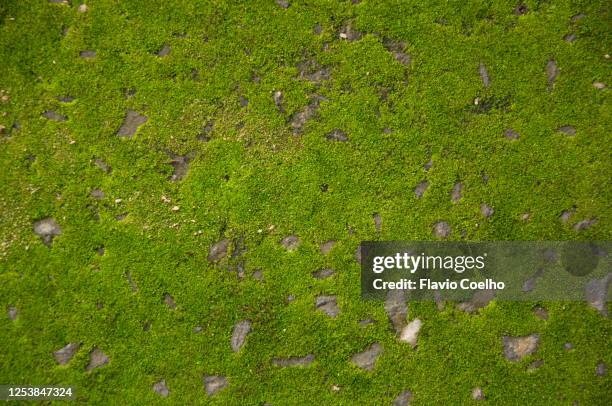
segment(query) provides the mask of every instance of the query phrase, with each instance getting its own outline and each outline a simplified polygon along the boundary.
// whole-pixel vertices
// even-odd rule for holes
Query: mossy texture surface
[[[397,340],[382,303],[361,301],[356,248],[361,240],[430,240],[436,221],[447,221],[451,240],[610,240],[612,229],[610,70],[612,47],[608,1],[526,1],[523,8],[510,1],[289,1],[286,8],[274,1],[134,1],[92,0],[86,5],[27,0],[2,0],[0,12],[0,246],[0,384],[76,386],[78,402],[96,404],[329,405],[391,405],[402,391],[410,390],[412,405],[471,404],[473,387],[483,388],[482,404],[609,405],[612,400],[611,377],[595,373],[599,364],[612,365],[611,320],[584,303],[540,303],[549,312],[547,321],[534,316],[533,303],[492,302],[475,314],[463,313],[450,302],[440,311],[434,303],[410,303],[408,318],[423,320],[416,349]],[[504,359],[502,337],[540,334],[538,350],[517,363]],[[350,357],[377,342],[383,350],[371,372],[357,368]],[[336,296],[339,314],[333,318],[314,308],[317,296]],[[238,352],[230,344],[235,323],[249,319],[250,331]],[[61,231],[44,240],[33,231],[35,222],[52,217]],[[52,353],[72,342],[81,345],[70,362],[59,366]],[[204,387],[204,376],[225,376],[228,385],[210,396]],[[276,366],[272,359],[307,356],[315,355],[309,366]],[[229,252],[216,262],[209,259],[211,246],[227,238]],[[104,351],[109,363],[87,371],[93,349]],[[287,250],[280,242],[292,234],[300,239],[295,249]],[[336,272],[327,279],[315,279],[312,273],[329,267]],[[162,398],[152,387],[164,379],[170,394]],[[331,240],[336,242],[325,255],[319,245]],[[451,192],[461,182],[461,197],[452,201]],[[118,130],[131,119],[134,131]],[[494,211],[484,217],[483,204]]]

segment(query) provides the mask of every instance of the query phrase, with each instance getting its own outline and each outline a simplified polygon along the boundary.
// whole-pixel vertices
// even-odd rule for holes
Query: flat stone
[[[477,401],[484,400],[485,398],[483,390],[479,387],[477,387],[472,390],[472,399]]]
[[[454,203],[458,202],[462,197],[463,184],[461,182],[457,182],[453,187],[452,191],[451,192],[451,201]]]
[[[314,278],[319,279],[326,279],[333,276],[335,273],[335,271],[331,269],[327,268],[326,269],[322,269],[318,271],[313,272],[312,274]]]
[[[586,300],[591,306],[599,311],[602,315],[607,317],[608,313],[607,306],[607,300],[608,290],[612,280],[612,273],[609,273],[601,279],[594,279],[588,282],[585,288],[585,296]]]
[[[312,353],[302,357],[277,358],[272,359],[272,364],[279,367],[307,366],[311,364],[314,361],[315,357]]]
[[[423,196],[429,185],[430,184],[426,181],[422,181],[415,187],[414,192],[417,198],[421,198]]]
[[[289,251],[293,251],[298,248],[299,244],[300,246],[300,238],[294,235],[291,235],[286,237],[281,240],[281,245],[286,249]]]
[[[449,237],[451,233],[451,228],[449,224],[445,221],[439,221],[434,224],[433,231],[433,235],[438,238],[443,239],[445,239]]]
[[[176,182],[184,179],[188,172],[189,166],[190,161],[193,159],[194,155],[193,153],[189,153],[184,155],[179,155],[168,151],[167,153],[171,160],[169,163],[173,168],[173,174],[170,176],[169,180]]]
[[[168,397],[170,393],[165,380],[162,379],[162,380],[154,384],[152,388],[154,392],[155,392],[162,397]]]
[[[62,122],[67,120],[68,118],[67,116],[60,114],[52,110],[48,110],[44,112],[43,111],[42,116],[50,120],[55,121]]]
[[[394,399],[393,406],[409,406],[410,402],[411,401],[413,396],[411,391],[407,390],[404,390]]]
[[[518,132],[513,129],[510,128],[505,130],[503,136],[504,134],[504,137],[511,140],[515,140],[519,139],[520,136]]]
[[[376,232],[380,233],[382,229],[382,218],[380,214],[378,213],[373,213],[373,215],[372,216],[375,227]]]
[[[384,307],[387,314],[396,333],[400,334],[406,325],[406,321],[408,313],[408,307],[406,301],[405,292],[402,290],[392,289],[388,291]]]
[[[602,377],[606,375],[607,375],[607,365],[602,361],[597,364],[596,371],[596,375]]]
[[[281,91],[275,91],[273,95],[273,100],[278,110],[282,113],[285,111],[283,105],[283,95]]]
[[[165,293],[163,297],[163,302],[171,309],[176,309],[176,304],[173,297],[168,293]]]
[[[419,333],[422,326],[421,320],[417,318],[406,325],[401,332],[399,338],[400,341],[410,344],[412,348],[416,348]]]
[[[539,341],[539,334],[532,334],[531,335],[519,337],[504,336],[502,340],[504,348],[504,356],[510,361],[515,362],[519,361],[525,357],[534,353],[537,349]]]
[[[350,41],[356,41],[360,39],[363,35],[363,34],[355,29],[352,22],[350,22],[346,24],[340,29],[339,36],[342,40],[343,39]]]
[[[69,103],[75,100],[75,97],[69,96],[61,96],[57,98],[60,102],[65,103]]]
[[[572,16],[570,20],[573,24],[574,23],[586,17],[586,14],[584,13],[579,13],[577,14]]]
[[[389,39],[385,39],[383,42],[383,46],[390,52],[397,61],[404,65],[409,66],[411,62],[411,56],[405,52],[406,47],[406,43],[402,41],[397,41]]]
[[[568,351],[572,350],[574,347],[572,343],[568,342],[566,342],[563,347],[564,347],[565,350]]]
[[[594,87],[599,90],[602,90],[606,88],[606,84],[602,82],[593,82],[593,87]]]
[[[325,135],[326,139],[331,141],[346,142],[349,140],[348,137],[345,132],[339,129],[334,129],[334,130],[330,132]]]
[[[321,254],[326,255],[328,254],[336,243],[337,242],[333,240],[329,240],[324,243],[320,245],[320,250]]]
[[[169,45],[165,44],[156,54],[160,57],[164,57],[168,55],[171,51],[171,47]]]
[[[295,135],[301,134],[305,125],[307,121],[315,117],[321,101],[327,100],[320,96],[315,96],[311,98],[310,103],[302,110],[293,114],[290,121],[290,125],[292,128]]]
[[[18,315],[18,311],[16,307],[14,306],[9,306],[7,310],[7,314],[9,318],[9,319],[13,321],[17,319]]]
[[[329,68],[323,67],[317,63],[315,59],[308,59],[298,64],[299,78],[310,81],[316,84],[320,84],[322,81],[330,80],[330,72]]]
[[[258,281],[263,281],[264,277],[263,276],[263,272],[260,270],[255,270],[253,273],[253,278]]]
[[[567,125],[565,125],[558,128],[557,127],[557,131],[567,135],[569,136],[573,136],[576,135],[576,130],[573,126]]]
[[[216,262],[220,260],[226,256],[230,241],[228,239],[224,239],[212,245],[209,250],[208,259],[209,262]]]
[[[466,302],[459,303],[457,306],[458,309],[463,311],[467,313],[474,313],[479,310],[487,306],[495,297],[495,290],[477,290],[474,294],[470,300]]]
[[[81,58],[88,59],[95,58],[96,56],[96,52],[92,50],[82,50],[84,51],[80,51],[79,55]]]
[[[334,318],[341,312],[337,304],[337,300],[336,296],[327,296],[318,296],[315,301],[315,307],[316,309],[325,313],[330,317]]]
[[[87,367],[86,366],[86,371],[90,371],[96,368],[101,367],[109,363],[110,360],[104,352],[97,348],[95,348],[90,354],[90,361]]]
[[[99,199],[104,199],[105,195],[105,193],[100,189],[96,189],[98,188],[94,189],[90,192],[90,196],[96,199],[101,200]]]
[[[548,320],[549,315],[546,309],[540,306],[536,306],[533,310],[535,316],[543,320]]]
[[[381,345],[377,342],[376,342],[362,352],[354,355],[351,359],[352,363],[361,368],[367,371],[372,371],[374,368],[377,360],[382,353],[383,349]]]
[[[276,4],[279,6],[284,9],[288,9],[290,7],[290,3],[286,0],[276,0]]]
[[[95,159],[94,160],[94,164],[100,169],[107,174],[112,172],[112,168],[104,161],[101,159],[97,158]]]
[[[487,218],[491,217],[494,213],[494,209],[488,205],[483,203],[482,205],[481,203],[480,211],[483,216]]]
[[[54,352],[53,355],[57,363],[61,365],[65,365],[70,362],[70,361],[78,351],[80,347],[80,343],[70,343],[62,348]]]
[[[45,218],[34,223],[33,228],[34,233],[38,235],[46,246],[51,247],[54,237],[62,234],[61,228],[53,218]]]
[[[223,376],[205,376],[203,380],[204,381],[204,385],[207,395],[211,396],[216,394],[223,389],[229,385],[228,380]]]
[[[490,86],[490,77],[488,71],[486,67],[483,63],[479,63],[479,74],[483,83],[484,87],[487,88]]]
[[[573,208],[569,210],[564,210],[561,214],[559,218],[562,223],[566,223],[569,221],[575,210]]]
[[[251,322],[248,320],[244,320],[237,322],[234,326],[231,339],[231,347],[234,352],[238,352],[244,344],[246,340],[247,335],[251,332]]]
[[[358,245],[356,249],[354,255],[355,260],[360,264],[361,264],[362,257],[361,254],[361,245]]]
[[[575,224],[573,227],[575,231],[581,231],[589,228],[593,225],[597,223],[597,219],[592,218],[594,219],[588,219],[582,220]]]
[[[566,42],[571,42],[575,41],[577,37],[576,33],[573,32],[571,33],[566,34],[563,38]]]
[[[557,66],[556,61],[550,59],[547,63],[546,68],[546,72],[548,85],[548,89],[550,92],[553,88],[555,82],[560,72],[558,67]]]
[[[131,138],[136,132],[140,126],[147,122],[148,118],[133,110],[127,110],[124,120],[117,133],[118,136]]]

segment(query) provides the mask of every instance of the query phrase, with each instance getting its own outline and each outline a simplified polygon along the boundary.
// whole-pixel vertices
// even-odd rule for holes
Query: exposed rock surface
[[[80,343],[70,343],[58,350],[53,353],[54,357],[58,364],[62,365],[66,365],[74,356],[78,351],[80,347]]]
[[[408,312],[408,307],[406,302],[405,293],[403,290],[392,289],[387,292],[387,296],[384,307],[396,333],[400,334],[406,325],[406,320]]]
[[[410,344],[412,348],[416,347],[419,333],[421,328],[422,324],[421,320],[417,318],[406,325],[401,332],[399,339],[401,341]]]
[[[223,389],[228,386],[228,381],[225,377],[221,376],[204,376],[204,386],[207,394],[210,396],[214,395]]]
[[[246,340],[247,335],[251,332],[251,322],[248,320],[243,320],[236,323],[233,329],[231,341],[231,347],[234,352],[238,352],[244,344]]]
[[[118,136],[122,137],[126,137],[130,138],[134,136],[139,127],[145,123],[148,119],[147,117],[133,110],[128,110],[120,127],[117,133]]]
[[[156,393],[162,397],[168,397],[169,395],[169,390],[168,388],[165,380],[161,380],[153,385],[153,389]]]
[[[88,371],[101,367],[109,363],[109,358],[104,352],[97,348],[95,348],[90,354],[90,361],[86,369]]]
[[[61,235],[61,228],[53,218],[45,218],[34,223],[33,228],[34,233],[38,235],[42,239],[43,243],[49,247],[51,247],[54,237]]]
[[[294,251],[300,244],[300,238],[294,235],[291,235],[286,237],[281,240],[281,245],[286,249],[289,251]]]
[[[318,296],[315,301],[315,307],[316,309],[325,313],[331,317],[336,317],[340,312],[337,302],[336,296]]]
[[[358,367],[368,371],[372,371],[378,358],[382,354],[383,350],[382,346],[377,342],[376,342],[362,352],[354,355],[351,360]]]
[[[216,262],[220,260],[226,256],[230,241],[228,239],[224,239],[212,245],[209,250],[208,261],[211,262]]]
[[[504,348],[504,356],[509,360],[514,362],[519,361],[525,357],[534,353],[537,349],[539,341],[539,334],[531,334],[531,335],[519,337],[504,336],[502,340]]]
[[[272,359],[272,364],[279,367],[307,366],[313,362],[315,358],[313,354],[308,354],[308,355],[301,357],[277,358]]]

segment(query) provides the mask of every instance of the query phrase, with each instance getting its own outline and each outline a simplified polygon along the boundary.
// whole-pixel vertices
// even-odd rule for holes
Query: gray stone
[[[223,389],[229,385],[228,381],[225,377],[221,376],[205,376],[203,380],[205,389],[207,394],[211,396],[216,394]]]
[[[165,57],[166,56],[170,53],[171,49],[172,48],[168,45],[166,44],[157,52],[157,56],[161,57]]]
[[[276,358],[272,359],[272,364],[279,367],[307,366],[311,364],[314,361],[315,357],[312,353],[302,357]]]
[[[315,307],[316,309],[325,313],[330,317],[335,318],[340,312],[337,302],[336,296],[327,296],[318,296],[315,301]]]
[[[90,192],[90,196],[94,198],[99,200],[104,198],[105,197],[105,193],[100,189],[96,189],[98,188],[94,189]]]
[[[104,352],[97,348],[95,348],[90,354],[90,361],[85,370],[90,371],[96,368],[101,367],[109,363],[110,360]]]
[[[95,159],[94,160],[94,164],[100,169],[104,172],[108,174],[109,173],[111,173],[112,169],[106,162],[101,159],[97,158]]]
[[[247,335],[251,332],[251,322],[248,320],[244,320],[237,322],[234,326],[231,339],[231,347],[234,352],[238,352],[244,344],[246,340]]]
[[[13,321],[17,319],[18,315],[18,311],[16,307],[14,306],[9,306],[7,310],[7,314],[9,318],[9,319]]]
[[[491,217],[494,213],[494,209],[488,205],[483,203],[482,205],[481,203],[480,210],[482,215],[487,218]]]
[[[457,182],[453,187],[452,191],[451,192],[451,201],[454,203],[458,202],[462,197],[462,194],[463,186],[461,182]]]
[[[397,41],[389,39],[385,39],[383,42],[383,46],[390,52],[397,61],[404,65],[409,66],[411,62],[411,56],[405,52],[406,44],[402,41]]]
[[[382,218],[380,214],[379,213],[375,213],[372,215],[375,228],[376,232],[380,233],[382,228]]]
[[[70,361],[78,351],[80,347],[80,343],[70,343],[62,348],[54,352],[53,355],[57,363],[61,365],[65,365],[70,362]]]
[[[345,132],[339,129],[334,129],[334,130],[326,134],[326,139],[331,141],[346,142],[349,140],[348,137]]]
[[[575,231],[581,231],[589,228],[593,225],[597,223],[597,219],[591,218],[593,219],[588,219],[582,220],[577,223],[573,227]]]
[[[404,390],[396,397],[393,403],[393,406],[409,406],[410,402],[411,401],[413,396],[410,390]]]
[[[169,293],[165,293],[163,298],[163,302],[171,309],[176,309],[176,304],[173,298]]]
[[[279,6],[284,9],[288,9],[290,7],[290,3],[286,0],[276,0],[276,4]]]
[[[52,110],[48,110],[44,112],[43,111],[42,116],[50,120],[62,122],[67,120],[69,118],[66,116],[58,113]]]
[[[562,223],[567,223],[571,217],[574,213],[575,209],[573,208],[569,210],[564,210],[561,214],[559,218]]]
[[[451,233],[451,228],[449,224],[445,221],[439,221],[434,224],[433,231],[434,236],[441,239],[445,239],[449,237]]]
[[[226,256],[230,241],[228,239],[224,239],[212,245],[209,250],[208,261],[211,262],[217,262]]]
[[[565,125],[558,128],[557,127],[557,131],[567,135],[569,136],[573,136],[576,135],[576,131],[575,127],[569,125]]]
[[[480,290],[475,292],[471,299],[467,302],[463,302],[457,305],[457,308],[467,313],[474,313],[480,309],[486,307],[495,297],[495,290]]]
[[[305,125],[307,121],[315,117],[320,105],[320,102],[326,100],[326,99],[320,96],[313,96],[309,104],[302,110],[293,114],[290,121],[290,125],[292,128],[295,135],[301,134]]]
[[[414,192],[417,198],[421,198],[423,196],[429,185],[430,184],[426,181],[422,181],[415,187]]]
[[[147,122],[148,118],[133,110],[127,110],[124,120],[117,133],[118,136],[131,138],[136,132],[140,126]]]
[[[363,34],[355,29],[352,22],[349,22],[342,27],[339,33],[339,37],[346,40],[351,41],[356,41],[360,39],[363,35]]]
[[[509,128],[504,131],[504,137],[511,140],[515,140],[519,139],[520,136],[518,132],[513,129]]]
[[[477,401],[484,400],[485,398],[483,391],[480,387],[477,387],[472,390],[472,399]]]
[[[519,361],[525,357],[534,353],[537,349],[539,341],[539,334],[530,334],[532,335],[518,337],[504,336],[502,340],[504,348],[504,356],[509,360],[513,362]]]
[[[388,291],[384,307],[387,314],[396,333],[400,334],[405,326],[408,313],[408,307],[406,301],[404,290],[392,289]]]
[[[293,251],[298,248],[299,244],[300,246],[300,238],[294,235],[291,235],[286,237],[281,240],[281,245],[286,249],[289,251]]]
[[[155,392],[162,397],[168,397],[169,395],[169,390],[167,386],[166,381],[162,379],[162,380],[158,382],[153,385],[153,391]]]
[[[603,362],[599,362],[596,368],[596,375],[602,377],[606,375],[607,373],[607,365],[602,361]]]
[[[326,279],[333,276],[335,273],[332,269],[326,268],[327,269],[322,269],[318,271],[313,272],[313,277],[317,279]]]
[[[96,56],[96,52],[92,50],[84,50],[79,53],[79,55],[81,58],[88,59],[95,58]]]
[[[422,321],[417,318],[407,324],[400,333],[399,340],[400,341],[410,344],[413,349],[417,346],[418,337],[420,330],[422,326]]]
[[[189,167],[189,162],[193,159],[194,155],[193,153],[189,153],[184,155],[179,155],[168,151],[167,153],[171,160],[169,163],[173,168],[173,173],[168,180],[175,182],[182,180],[187,175]]]
[[[554,88],[554,84],[560,72],[555,61],[550,59],[547,63],[546,67],[546,71],[548,86],[548,90],[550,91]]]
[[[34,233],[38,235],[42,239],[43,243],[50,248],[54,238],[62,233],[61,228],[53,218],[46,218],[35,222],[33,226]]]
[[[333,240],[329,240],[324,243],[320,245],[320,251],[323,255],[327,255],[331,250],[336,243],[337,242]]]
[[[601,279],[594,279],[588,282],[585,288],[585,297],[587,301],[592,307],[596,309],[604,316],[608,316],[607,303],[608,290],[612,279],[612,273],[609,273]]]
[[[479,63],[479,74],[483,83],[484,87],[486,88],[490,86],[490,79],[488,71],[486,67],[483,63]]]
[[[566,42],[571,42],[575,41],[577,37],[576,33],[573,32],[571,33],[566,34],[563,38]]]
[[[285,111],[283,105],[282,106],[283,100],[283,95],[281,91],[275,91],[273,95],[273,98],[275,105],[282,114]]]
[[[354,364],[359,367],[367,371],[372,371],[374,368],[377,360],[382,353],[383,349],[381,345],[377,342],[376,342],[362,352],[354,355],[351,359]]]

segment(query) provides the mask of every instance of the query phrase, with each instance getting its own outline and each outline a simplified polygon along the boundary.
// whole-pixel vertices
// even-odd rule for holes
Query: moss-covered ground
[[[449,303],[440,311],[435,303],[410,303],[408,318],[424,321],[415,349],[397,340],[382,303],[361,301],[356,248],[361,240],[430,240],[435,222],[447,221],[451,240],[609,240],[612,234],[610,67],[610,4],[605,1],[527,1],[520,8],[514,1],[381,1],[291,0],[287,9],[273,0],[249,1],[87,1],[87,7],[39,0],[1,0],[0,9],[0,308],[0,384],[73,385],[79,402],[95,404],[362,405],[392,404],[402,391],[410,390],[413,405],[471,404],[473,387],[483,388],[483,404],[608,405],[612,398],[611,374],[597,374],[598,364],[612,365],[611,321],[585,303],[542,303],[549,319],[535,317],[532,303],[493,302],[474,314],[464,313]],[[503,357],[502,337],[541,334],[537,352],[516,363]],[[376,341],[384,348],[372,371],[363,371],[350,358]],[[46,245],[33,229],[36,221],[52,217],[62,231]],[[249,319],[253,328],[238,353],[229,346],[234,324]],[[128,109],[148,118],[132,136],[117,136]],[[333,319],[314,307],[318,295],[336,295],[340,314]],[[308,366],[278,367],[271,359],[314,354]],[[228,386],[211,396],[205,392],[203,376],[225,376]],[[60,366],[52,354],[69,343],[81,344],[67,364]],[[212,244],[228,239],[228,255],[216,262],[208,260]],[[86,372],[93,349],[104,351],[109,363]],[[290,234],[299,237],[299,247],[289,252],[280,242]],[[335,270],[335,276],[319,281],[311,273],[325,267]],[[170,394],[163,398],[151,388],[163,378]],[[325,256],[319,246],[330,239],[337,242]],[[454,202],[450,192],[461,182],[461,197]],[[426,180],[427,186],[419,199],[414,188]],[[378,232],[373,219],[375,212],[383,222]],[[494,210],[484,217],[483,203]]]

